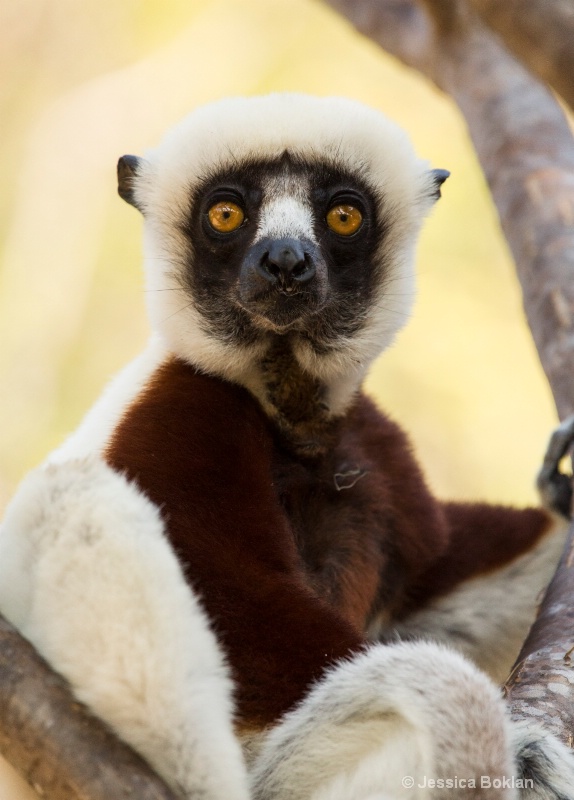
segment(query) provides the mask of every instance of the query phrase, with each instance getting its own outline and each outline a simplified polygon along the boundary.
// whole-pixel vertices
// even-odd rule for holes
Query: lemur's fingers
[[[558,513],[568,519],[572,517],[572,506],[573,484],[572,476],[560,471],[560,463],[562,459],[572,448],[574,444],[574,414],[559,425],[551,436],[542,465],[537,477],[537,486],[543,503],[548,509]]]

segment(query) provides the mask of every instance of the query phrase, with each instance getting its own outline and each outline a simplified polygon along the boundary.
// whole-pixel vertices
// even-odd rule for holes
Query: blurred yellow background
[[[408,130],[420,155],[453,173],[425,230],[419,252],[420,293],[412,321],[393,349],[378,360],[367,387],[411,433],[430,481],[440,495],[520,503],[534,500],[533,478],[555,418],[554,406],[525,323],[514,271],[462,121],[453,104],[417,75],[401,67],[317,0],[4,0],[0,7],[0,250],[0,510],[20,478],[75,426],[111,375],[142,348],[148,332],[143,310],[139,215],[116,196],[115,167],[119,155],[141,152],[156,143],[163,131],[195,106],[225,96],[287,90],[350,96],[382,109]]]

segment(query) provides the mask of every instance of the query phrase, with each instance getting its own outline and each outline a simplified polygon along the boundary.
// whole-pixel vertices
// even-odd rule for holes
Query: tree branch
[[[86,708],[74,699],[66,682],[51,669],[29,644],[0,616],[0,752],[42,797],[49,800],[177,800],[176,796],[157,776],[140,756],[123,743],[99,720],[92,716]]]
[[[406,64],[421,71],[455,99],[463,114],[494,199],[503,229],[514,257],[523,291],[524,306],[541,362],[550,383],[561,419],[574,413],[574,141],[563,113],[549,90],[534,79],[462,3],[449,0],[427,0],[426,9],[411,0],[326,0],[330,5],[344,13],[361,30]],[[436,18],[427,11],[438,9]]]
[[[574,682],[573,669],[574,661],[574,525],[572,523],[565,549],[555,575],[543,599],[538,616],[530,631],[504,688],[505,694],[514,719],[535,719],[570,746],[574,747],[574,704],[573,700]]]
[[[501,36],[510,50],[538,76],[549,84],[574,110],[574,49],[572,45],[574,41],[574,4],[569,0],[480,0],[467,0],[486,23]]]

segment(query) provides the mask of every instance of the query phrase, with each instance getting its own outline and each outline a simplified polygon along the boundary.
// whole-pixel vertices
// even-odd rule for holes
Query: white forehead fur
[[[279,158],[286,150],[310,162],[323,161],[360,176],[384,202],[390,225],[383,239],[380,256],[385,259],[385,281],[368,314],[361,332],[328,356],[318,356],[304,344],[296,354],[305,370],[330,383],[334,406],[344,406],[372,360],[389,344],[408,317],[414,296],[413,257],[417,234],[424,217],[434,201],[434,183],[427,164],[416,157],[406,134],[383,114],[359,103],[344,98],[319,98],[296,94],[278,94],[261,97],[227,99],[197,109],[170,131],[139,167],[134,197],[144,212],[149,309],[153,326],[173,352],[205,370],[248,385],[256,350],[218,341],[205,330],[198,312],[182,289],[178,276],[184,268],[188,244],[179,226],[189,212],[190,195],[201,180],[217,171],[253,160]],[[280,195],[267,205],[263,219],[268,227],[289,236],[287,218],[296,225],[295,236],[304,227],[308,232],[311,210],[298,193],[295,197]]]
[[[275,177],[266,179],[263,186],[263,199],[259,215],[259,220],[255,240],[267,237],[275,239],[305,237],[311,241],[315,241],[313,213],[309,199],[309,182],[302,176],[287,176],[280,174]]]

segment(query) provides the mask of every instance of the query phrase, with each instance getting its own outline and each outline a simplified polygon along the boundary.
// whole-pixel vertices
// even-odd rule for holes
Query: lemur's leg
[[[531,720],[521,721],[512,721],[512,747],[515,757],[518,777],[524,781],[520,796],[521,800],[574,800],[574,753],[543,728],[543,719],[540,724]]]
[[[511,722],[500,694],[487,677],[459,655],[441,646],[419,642],[375,647],[331,669],[296,709],[286,715],[266,736],[253,763],[251,773],[254,800],[425,800],[450,800],[455,797],[509,800],[574,800],[574,760],[571,751],[535,723]]]
[[[422,800],[461,797],[509,800],[518,796],[512,788],[502,788],[494,779],[511,781],[514,772],[510,726],[503,702],[493,683],[469,662],[447,648],[425,643],[406,643],[387,646],[376,646],[329,671],[297,708],[288,714],[267,736],[252,767],[253,800],[360,800],[371,798]],[[489,776],[492,785],[486,788],[482,776]],[[462,782],[455,786],[454,778]]]
[[[76,696],[107,722],[151,763],[170,785],[187,797],[211,800],[247,800],[247,775],[232,729],[231,683],[218,645],[198,601],[186,583],[179,564],[163,533],[163,523],[156,508],[128,481],[96,458],[37,469],[26,479],[8,509],[0,534],[0,609],[71,684]]]

